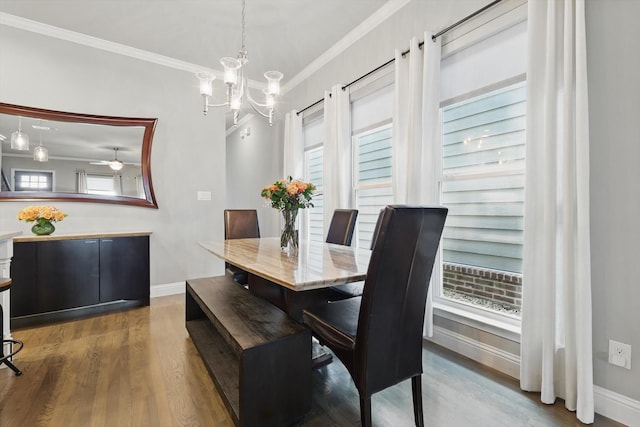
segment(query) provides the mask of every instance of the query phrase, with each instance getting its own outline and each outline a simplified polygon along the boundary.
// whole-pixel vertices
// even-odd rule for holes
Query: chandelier
[[[267,86],[263,91],[265,99],[264,103],[259,102],[254,99],[249,89],[247,67],[248,59],[245,44],[245,0],[242,0],[242,18],[241,22],[242,36],[242,45],[236,58],[226,57],[222,58],[220,62],[224,68],[224,75],[223,80],[226,87],[226,101],[219,104],[210,104],[209,99],[213,93],[213,82],[216,76],[212,73],[204,71],[196,74],[200,82],[200,92],[204,100],[204,115],[208,113],[209,107],[228,107],[233,114],[233,125],[237,125],[240,108],[246,100],[255,112],[268,119],[269,125],[273,125],[273,116],[276,99],[280,92],[280,81],[284,75],[277,71],[268,71],[263,74],[267,81]]]

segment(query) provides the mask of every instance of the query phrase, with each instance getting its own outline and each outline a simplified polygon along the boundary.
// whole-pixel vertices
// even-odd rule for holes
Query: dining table
[[[280,238],[262,238],[232,239],[217,241],[201,241],[199,246],[229,263],[248,272],[248,287],[251,292],[267,300],[281,309],[298,321],[302,321],[302,310],[317,303],[326,302],[330,286],[360,281],[365,279],[371,253],[371,250],[301,239],[298,248],[287,251],[280,248]]]

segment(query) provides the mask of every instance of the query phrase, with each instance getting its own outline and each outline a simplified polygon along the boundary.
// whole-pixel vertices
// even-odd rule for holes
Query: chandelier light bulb
[[[274,97],[280,95],[280,81],[283,77],[283,73],[276,71],[269,71],[264,73],[264,76],[267,80],[267,85],[268,83],[267,89],[268,93]]]
[[[239,96],[235,95],[231,98],[230,104],[229,106],[231,110],[235,111],[239,111],[239,110],[241,106],[241,99]]]
[[[266,100],[265,104],[267,108],[272,109],[274,108],[275,103],[275,99],[273,95],[269,93],[269,91],[268,89],[264,89],[263,92],[265,95],[265,100]]]
[[[213,92],[213,82],[216,76],[211,73],[207,72],[200,72],[196,74],[196,75],[200,82],[200,94],[204,96],[212,96]]]
[[[228,57],[223,57],[220,61],[224,68],[224,83],[228,85],[233,86],[238,83],[238,72],[241,66],[239,59]]]

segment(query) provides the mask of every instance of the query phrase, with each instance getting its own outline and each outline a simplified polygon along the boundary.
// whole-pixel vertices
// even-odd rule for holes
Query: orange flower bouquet
[[[32,232],[37,235],[47,235],[52,233],[56,230],[52,223],[63,220],[67,215],[58,209],[52,206],[28,206],[18,212],[17,219],[29,222],[36,222],[32,228]]]
[[[314,184],[295,180],[290,177],[286,180],[279,180],[272,184],[263,188],[261,192],[261,196],[270,202],[271,207],[280,210],[283,215],[284,223],[280,241],[281,248],[285,250],[297,249],[298,245],[298,232],[295,225],[296,220],[299,209],[304,209],[309,207],[313,207],[312,201],[313,192],[316,188]]]

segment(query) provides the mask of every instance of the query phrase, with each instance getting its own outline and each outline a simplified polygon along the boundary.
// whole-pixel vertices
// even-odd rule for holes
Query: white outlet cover
[[[609,358],[608,362],[613,365],[621,367],[628,369],[631,369],[631,346],[627,344],[621,343],[613,340],[609,340]]]

